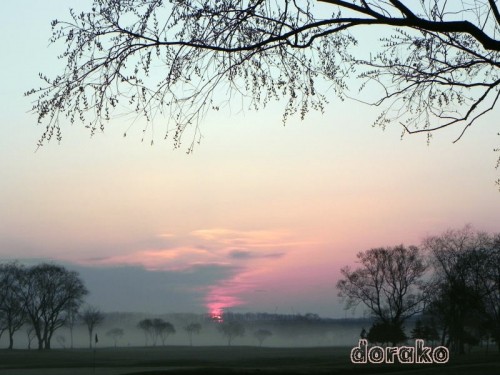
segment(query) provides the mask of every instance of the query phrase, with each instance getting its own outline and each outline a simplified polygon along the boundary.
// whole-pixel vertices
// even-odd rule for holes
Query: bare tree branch
[[[53,138],[62,140],[61,119],[66,116],[70,123],[83,122],[92,134],[105,129],[106,122],[113,117],[135,112],[135,118],[145,118],[147,122],[142,133],[146,135],[157,117],[165,117],[165,137],[172,137],[175,148],[179,147],[186,133],[192,134],[189,150],[202,138],[200,123],[208,111],[221,109],[236,97],[242,98],[244,105],[254,109],[263,108],[272,101],[284,101],[283,122],[296,113],[302,118],[311,110],[323,110],[332,94],[351,97],[355,78],[361,81],[361,95],[356,95],[357,100],[385,106],[375,124],[384,127],[390,123],[401,124],[406,133],[432,132],[451,126],[459,126],[459,137],[479,118],[494,108],[500,84],[500,16],[496,0],[473,0],[466,6],[462,3],[442,1],[403,2],[399,0],[384,1],[326,0],[296,2],[291,0],[269,2],[261,0],[195,1],[175,0],[168,4],[161,0],[95,0],[90,10],[79,13],[71,10],[69,21],[53,21],[52,42],[64,42],[65,50],[60,56],[67,66],[55,79],[40,73],[44,85],[25,94],[37,96],[32,107],[44,129],[39,146]],[[367,26],[382,34],[380,45],[371,45],[364,49],[371,51],[369,59],[354,46],[363,42],[363,35],[356,31]],[[375,97],[369,88],[373,83],[380,95]]]

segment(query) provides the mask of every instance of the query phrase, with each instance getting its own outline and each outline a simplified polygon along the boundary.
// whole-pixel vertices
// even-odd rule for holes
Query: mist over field
[[[272,334],[264,340],[262,346],[269,347],[308,347],[331,346],[353,346],[357,344],[362,327],[367,327],[372,323],[368,319],[329,319],[321,318],[314,314],[304,315],[284,315],[262,314],[265,318],[258,318],[258,314],[240,314],[235,318],[242,323],[245,328],[244,336],[233,338],[231,346],[261,346],[254,333],[259,330],[267,330]],[[116,347],[122,348],[148,346],[163,347],[162,342],[159,338],[155,344],[150,336],[146,337],[145,332],[138,327],[138,323],[144,319],[162,319],[173,324],[176,332],[168,336],[165,341],[165,346],[190,346],[190,339],[184,327],[192,323],[199,323],[201,327],[199,334],[192,334],[192,346],[228,346],[227,338],[220,332],[219,327],[222,323],[205,314],[176,313],[159,315],[149,315],[141,313],[117,313],[105,313],[103,322],[94,329],[92,337],[92,345],[98,348],[115,347],[115,340],[108,334],[111,329],[119,328],[123,330],[123,336],[116,339]],[[52,341],[52,349],[67,349],[71,347],[71,336],[69,328],[63,327],[55,331]],[[89,336],[87,326],[81,323],[76,325],[73,330],[73,348],[89,348]],[[14,349],[26,349],[28,345],[27,331],[25,326],[14,335]],[[0,347],[7,347],[8,341],[5,334],[0,340]],[[31,349],[36,351],[36,339],[31,342]],[[96,346],[95,342],[95,334],[99,339]]]

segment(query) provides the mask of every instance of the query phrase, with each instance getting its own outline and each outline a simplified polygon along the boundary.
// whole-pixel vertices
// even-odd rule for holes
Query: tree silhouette
[[[152,326],[154,338],[154,344],[155,346],[159,337],[162,342],[163,347],[165,345],[165,341],[171,334],[175,334],[177,332],[176,331],[173,325],[169,322],[167,322],[162,319],[153,319],[152,322]]]
[[[70,348],[73,349],[73,333],[74,327],[77,323],[79,318],[79,312],[78,314],[79,305],[74,304],[69,306],[66,312],[66,325],[68,328],[70,332]]]
[[[153,323],[151,319],[143,319],[138,323],[137,327],[143,331],[145,335],[145,346],[148,346],[148,337],[153,337],[154,334]]]
[[[490,335],[486,335],[487,339],[491,335],[496,342],[498,351],[500,352],[500,234],[496,234],[492,239],[492,245],[490,250],[486,256],[487,262],[481,262],[484,268],[484,274],[480,268],[478,274],[479,274],[480,284],[485,292],[484,300],[485,310],[485,314],[488,320],[488,328],[490,332]],[[484,249],[482,254],[485,255]]]
[[[31,350],[31,344],[36,335],[35,336],[35,332],[34,328],[30,323],[26,328],[26,332],[28,344],[27,349],[30,350]]]
[[[377,248],[358,253],[357,258],[361,266],[354,270],[349,267],[345,267],[341,269],[342,278],[336,283],[340,296],[346,300],[346,308],[354,307],[361,303],[381,322],[385,324],[390,324],[396,327],[401,327],[408,318],[422,311],[426,296],[424,289],[423,277],[427,268],[420,250],[413,246],[407,248],[402,245],[390,248]]]
[[[55,331],[66,323],[67,316],[65,313],[70,307],[82,305],[83,298],[88,292],[79,276],[77,272],[67,270],[64,267],[52,264],[43,263],[29,268],[22,275],[22,279],[23,287],[21,291],[20,297],[26,312],[29,323],[33,326],[38,342],[38,349],[50,349],[50,345],[52,337]]]
[[[422,319],[418,319],[415,324],[415,326],[411,332],[411,338],[416,339],[421,339],[433,343],[439,339],[439,335],[434,323],[432,320],[424,322]]]
[[[197,323],[191,323],[185,327],[184,328],[185,331],[187,332],[189,339],[190,346],[192,346],[192,338],[193,334],[197,334],[197,336],[200,332],[202,327],[201,324]]]
[[[387,322],[375,322],[370,329],[367,335],[368,342],[375,343],[386,344],[390,343],[394,346],[398,343],[402,342],[406,340],[406,336],[400,324],[398,324]]]
[[[477,341],[471,336],[470,331],[490,333],[495,339],[500,338],[500,248],[498,240],[499,236],[491,236],[486,233],[474,231],[472,227],[467,226],[460,230],[450,230],[438,236],[430,236],[424,241],[424,245],[433,257],[434,274],[432,299],[428,307],[429,314],[436,316],[441,323],[443,332],[442,343],[447,344],[460,353],[465,353],[465,343],[471,343]]]
[[[87,327],[89,335],[89,348],[92,349],[92,344],[93,332],[96,326],[100,325],[104,319],[104,314],[95,307],[91,306],[87,306],[81,314],[81,320]]]
[[[218,329],[222,334],[224,336],[227,338],[227,342],[228,346],[231,346],[231,344],[234,338],[244,336],[245,332],[245,328],[242,323],[235,321],[224,321],[218,325]]]
[[[496,106],[499,97],[500,73],[500,15],[496,0],[472,0],[467,4],[448,1],[423,0],[416,2],[360,0],[278,1],[271,3],[265,0],[223,1],[96,0],[83,12],[71,11],[67,21],[53,20],[52,42],[62,41],[66,47],[60,57],[67,66],[54,79],[40,73],[44,86],[26,93],[38,96],[32,107],[45,127],[39,145],[54,137],[61,139],[60,117],[65,116],[72,123],[80,119],[91,132],[104,128],[107,120],[125,108],[147,119],[145,133],[158,113],[169,118],[164,134],[172,137],[175,147],[180,145],[183,135],[189,128],[192,135],[188,150],[201,138],[200,121],[209,110],[219,110],[235,97],[242,98],[244,107],[262,108],[272,100],[285,100],[283,122],[296,113],[303,118],[310,109],[322,111],[332,93],[342,97],[351,96],[352,79],[359,78],[362,92],[366,92],[368,102],[383,109],[374,123],[383,127],[390,123],[398,123],[405,133],[429,132],[458,125],[457,140],[480,117]],[[371,31],[383,36],[377,45],[368,36]]]
[[[4,330],[7,331],[9,338],[9,345],[8,349],[13,349],[14,340],[13,339],[14,333],[20,329],[26,320],[26,311],[21,297],[23,285],[23,278],[22,276],[25,271],[24,267],[14,262],[15,263],[0,264],[0,338]]]
[[[365,328],[363,327],[361,332],[360,333],[360,339],[366,339],[367,337],[367,332]]]
[[[124,333],[124,330],[120,328],[114,328],[106,332],[106,336],[110,337],[114,342],[114,347],[116,348],[118,340],[123,337]]]
[[[258,340],[259,344],[259,346],[262,346],[263,342],[268,338],[272,336],[272,332],[266,329],[260,329],[254,332],[254,337]]]

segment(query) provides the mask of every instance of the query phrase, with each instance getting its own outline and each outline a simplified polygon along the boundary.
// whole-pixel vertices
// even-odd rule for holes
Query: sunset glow
[[[44,129],[36,126],[36,119],[29,111],[32,99],[23,96],[24,90],[41,85],[37,72],[52,72],[60,66],[57,47],[46,49],[52,18],[66,18],[69,3],[29,1],[30,7],[23,2],[5,2],[1,26],[8,37],[2,54],[14,57],[0,61],[2,78],[2,116],[0,200],[0,259],[8,260],[61,262],[88,275],[89,301],[107,311],[124,310],[161,313],[187,310],[207,313],[215,319],[227,311],[265,311],[291,314],[311,312],[326,316],[343,317],[346,313],[334,287],[342,266],[355,264],[357,252],[378,246],[419,245],[424,237],[469,223],[479,230],[497,233],[500,227],[500,195],[493,182],[499,177],[495,165],[498,155],[492,152],[498,145],[498,109],[481,118],[458,143],[452,143],[458,135],[447,130],[435,135],[428,146],[426,136],[403,137],[397,124],[384,130],[371,126],[381,110],[352,100],[339,101],[333,93],[324,113],[310,112],[303,121],[295,116],[283,127],[282,117],[286,102],[271,102],[258,113],[236,102],[209,114],[201,122],[202,142],[187,156],[188,143],[173,151],[170,140],[162,141],[166,119],[159,117],[143,135],[143,118],[114,117],[105,131],[90,137],[83,125],[62,124],[66,131],[61,143],[53,142],[37,150],[37,141]],[[25,13],[30,9],[24,23],[4,15]],[[78,10],[82,2],[70,1]],[[29,39],[29,47],[19,42]]]

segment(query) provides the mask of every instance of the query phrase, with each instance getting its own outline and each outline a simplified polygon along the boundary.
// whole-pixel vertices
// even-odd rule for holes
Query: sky
[[[69,6],[86,2],[55,0],[48,2],[27,0],[6,3],[0,17],[2,56],[0,63],[0,132],[0,260],[17,259],[26,263],[53,261],[79,271],[90,292],[88,301],[105,311],[172,312],[268,311],[286,314],[311,312],[330,317],[352,316],[344,310],[335,288],[342,266],[354,264],[356,253],[373,247],[418,244],[427,236],[471,224],[477,229],[493,233],[500,230],[500,193],[494,183],[498,176],[494,148],[498,146],[498,109],[479,120],[458,143],[452,143],[460,130],[442,131],[427,145],[425,136],[407,136],[401,141],[401,129],[394,125],[383,131],[371,126],[378,113],[375,109],[352,100],[341,102],[333,97],[324,114],[310,113],[303,122],[294,117],[284,127],[281,122],[283,104],[278,103],[260,111],[224,111],[208,114],[203,123],[203,140],[189,156],[184,149],[172,150],[172,143],[155,140],[155,145],[140,141],[141,125],[135,126],[125,139],[121,136],[130,123],[123,119],[114,119],[104,132],[91,137],[80,125],[63,124],[63,142],[53,142],[37,150],[36,145],[42,131],[30,110],[32,98],[23,97],[24,92],[39,85],[38,72],[54,74],[61,66],[56,57],[62,46],[49,46],[50,20],[67,16]]]

